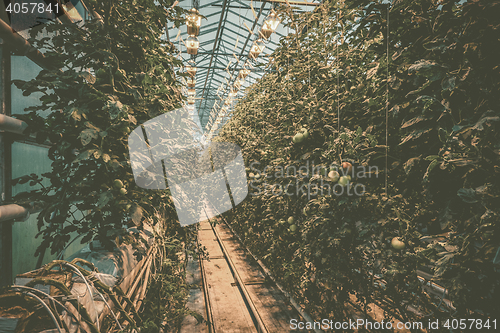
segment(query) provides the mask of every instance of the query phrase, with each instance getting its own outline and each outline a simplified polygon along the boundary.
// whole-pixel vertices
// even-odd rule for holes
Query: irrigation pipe
[[[150,260],[144,277],[143,286],[140,292],[138,292],[134,300],[134,305],[136,309],[136,311],[138,311],[140,307],[141,304],[142,306],[143,299],[145,295],[147,287],[149,280],[150,273],[153,260]]]
[[[118,325],[121,331],[123,328],[120,323],[117,317],[108,303],[102,294],[97,290],[96,290],[98,294],[101,298],[109,310],[111,314],[115,320]]]
[[[54,314],[50,308],[48,306],[42,299],[35,295],[30,292],[25,293],[39,301],[49,314],[59,333],[63,333],[60,326],[56,319]]]
[[[83,274],[82,274],[78,268],[71,264],[66,262],[62,262],[62,264],[69,267],[75,271],[83,280],[90,294],[91,301],[94,308],[94,310],[96,317],[96,326],[98,331],[100,330],[99,323],[99,317],[98,313],[97,308],[94,301],[94,295],[87,280]]]
[[[22,289],[33,292],[36,292],[46,297],[55,303],[56,303],[61,307],[74,318],[76,322],[80,323],[79,319],[63,304],[56,299],[50,295],[42,291],[35,288],[27,287],[25,286],[13,285],[9,288],[16,289]]]

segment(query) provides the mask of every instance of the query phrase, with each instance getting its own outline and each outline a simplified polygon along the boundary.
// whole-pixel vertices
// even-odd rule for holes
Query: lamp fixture
[[[192,8],[189,12],[189,13],[186,18],[187,31],[189,36],[198,36],[199,34],[200,29],[201,25],[201,16],[196,8]]]
[[[238,74],[238,79],[244,79],[249,75],[251,71],[248,69],[244,68],[240,70]]]
[[[196,55],[198,51],[199,46],[199,42],[198,38],[194,36],[191,36],[187,38],[186,43],[187,49],[187,53],[192,55]]]
[[[195,77],[197,70],[196,66],[194,62],[195,61],[190,60],[187,65],[186,67],[186,71],[191,77]]]
[[[256,59],[259,55],[265,48],[264,41],[263,43],[262,39],[259,39],[255,40],[251,48],[249,53],[249,57],[253,59]]]
[[[260,32],[267,40],[271,35],[277,28],[280,22],[280,20],[277,14],[276,14],[273,10],[264,21],[262,26]]]
[[[193,78],[188,78],[187,80],[187,84],[188,88],[194,88],[196,83],[196,80]]]

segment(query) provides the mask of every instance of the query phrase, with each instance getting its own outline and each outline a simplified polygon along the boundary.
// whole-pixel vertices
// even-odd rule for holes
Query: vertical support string
[[[337,2],[337,8],[336,37],[335,41],[336,45],[335,44],[336,50],[336,59],[335,59],[337,66],[336,65],[337,83],[337,116],[338,132],[337,137],[341,136],[340,135],[340,106],[339,101],[340,103],[339,95],[340,91],[339,70],[339,21],[339,10],[338,3],[340,2]]]
[[[387,28],[386,35],[386,66],[387,64],[386,71],[386,97],[385,120],[386,126],[385,133],[385,168],[386,166],[385,175],[385,191],[386,197],[388,194],[388,118],[389,96],[389,36],[390,32],[389,28],[390,8],[391,1],[387,5],[387,25],[386,30]]]

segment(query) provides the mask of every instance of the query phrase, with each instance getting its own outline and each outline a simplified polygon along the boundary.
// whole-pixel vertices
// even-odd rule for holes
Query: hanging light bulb
[[[189,61],[186,67],[186,71],[191,77],[195,77],[197,70],[196,66],[195,65],[194,61],[190,60],[192,61]]]
[[[188,97],[187,101],[188,103],[188,105],[192,105],[195,104],[195,98],[193,97]]]
[[[187,15],[186,22],[188,35],[193,36],[198,36],[199,34],[200,29],[201,25],[201,16],[196,8],[192,8],[189,12],[188,17]]]
[[[280,22],[280,20],[277,14],[276,14],[273,10],[264,21],[260,31],[263,36],[267,39],[271,36],[271,35],[276,29]]]
[[[193,78],[188,78],[187,81],[187,86],[190,88],[194,88],[196,83],[196,80]]]
[[[251,48],[249,53],[249,57],[253,59],[256,59],[259,55],[265,48],[264,42],[260,39],[256,40],[255,40]]]
[[[240,70],[238,74],[238,79],[244,79],[249,75],[251,71],[248,69],[244,68]]]
[[[196,55],[198,51],[199,46],[199,42],[198,38],[194,36],[189,36],[186,41],[187,51],[188,54]]]
[[[196,96],[196,92],[195,89],[188,89],[188,96],[190,97],[194,97]]]
[[[237,91],[233,90],[231,90],[228,95],[229,98],[232,98],[236,97],[237,93]]]

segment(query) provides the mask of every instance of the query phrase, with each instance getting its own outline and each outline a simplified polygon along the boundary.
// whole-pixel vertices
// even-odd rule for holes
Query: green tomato
[[[295,223],[294,222],[294,218],[295,217],[291,216],[288,218],[288,223],[291,224]]]
[[[96,77],[97,77],[101,78],[105,76],[107,72],[106,70],[101,68],[102,69],[97,70],[96,73]]]
[[[304,140],[304,136],[300,133],[298,133],[293,137],[292,141],[295,143],[299,143],[303,141]]]
[[[121,188],[119,192],[120,192],[121,195],[126,195],[127,194],[127,190],[125,188]]]
[[[405,245],[405,243],[401,241],[402,240],[398,237],[394,237],[391,241],[391,246],[396,250],[400,250],[404,249]]]
[[[300,131],[302,134],[304,139],[306,139],[308,136],[308,131],[307,129],[303,127],[303,128],[300,129]]]
[[[295,224],[291,224],[293,225],[290,225],[289,229],[292,233],[296,231],[297,227]]]
[[[342,186],[345,186],[349,184],[350,179],[351,178],[347,176],[343,176],[339,178],[338,183],[339,184]]]
[[[254,178],[255,176],[251,171],[248,176],[251,178]]]
[[[338,172],[334,170],[328,173],[328,178],[330,178],[332,182],[333,181],[335,182],[339,180],[340,176]]]
[[[113,187],[117,189],[121,189],[123,186],[123,182],[119,179],[115,179],[113,183]]]

